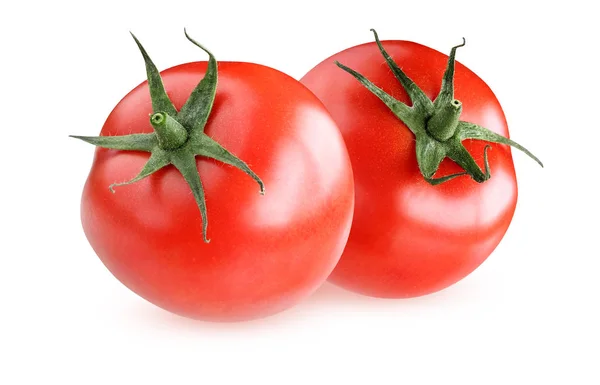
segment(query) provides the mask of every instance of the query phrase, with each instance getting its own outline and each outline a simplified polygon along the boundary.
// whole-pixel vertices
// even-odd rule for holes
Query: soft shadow
[[[400,308],[411,309],[423,309],[452,304],[456,305],[461,304],[475,300],[480,296],[485,294],[486,287],[482,285],[480,280],[475,280],[468,277],[461,281],[440,291],[419,297],[409,298],[385,298],[371,297],[346,290],[331,283],[327,282],[310,297],[306,300],[304,305],[309,307],[320,308],[350,309],[359,310],[379,309],[383,306],[396,309]]]
[[[282,312],[263,318],[248,321],[232,322],[212,322],[189,319],[169,312],[145,301],[136,301],[137,305],[131,309],[131,317],[135,318],[135,322],[159,329],[169,329],[193,333],[213,332],[218,333],[245,332],[249,331],[254,332],[277,329],[285,329],[303,324],[303,320],[322,314],[362,312],[387,312],[401,309],[410,312],[418,312],[440,307],[463,305],[470,302],[481,300],[480,296],[485,296],[485,287],[480,280],[466,279],[441,291],[420,297],[403,299],[375,298],[351,292],[333,284],[326,282],[311,296],[293,307]]]
[[[147,302],[141,301],[137,307],[131,311],[131,317],[136,318],[136,322],[140,323],[153,328],[162,329],[170,329],[180,331],[193,333],[198,332],[204,333],[208,331],[218,333],[224,332],[228,333],[242,331],[253,331],[257,332],[266,329],[270,329],[283,326],[296,323],[297,319],[290,312],[298,306],[270,316],[247,321],[227,322],[220,322],[196,320],[174,314]]]
[[[360,305],[367,304],[373,300],[379,301],[382,299],[364,296],[344,289],[329,282],[325,282],[314,294],[305,301],[308,305],[312,306],[316,305],[317,306],[324,305],[328,306],[345,305],[349,304],[354,305]]]

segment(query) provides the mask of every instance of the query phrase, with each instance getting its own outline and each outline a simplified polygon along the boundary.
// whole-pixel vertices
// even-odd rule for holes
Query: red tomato
[[[256,64],[221,61],[218,68],[219,79],[215,102],[204,132],[248,164],[261,177],[267,192],[262,196],[256,183],[240,170],[211,159],[197,157],[197,168],[205,189],[210,243],[203,242],[202,221],[192,192],[180,173],[171,165],[133,184],[116,188],[114,194],[109,191],[109,185],[131,179],[140,171],[149,157],[148,153],[98,148],[83,194],[81,216],[85,233],[97,255],[117,279],[140,296],[173,313],[192,318],[222,321],[236,321],[266,316],[288,308],[310,294],[325,281],[340,257],[350,229],[354,205],[353,180],[350,162],[341,136],[334,122],[320,101],[298,81],[276,70]],[[154,132],[149,120],[152,109],[148,85],[146,81],[134,89],[115,107],[102,128],[101,136]],[[196,62],[177,66],[161,72],[165,88],[175,107],[179,110],[206,72],[208,62]]]
[[[420,172],[415,155],[415,136],[386,105],[353,77],[335,65],[337,61],[358,72],[389,94],[410,106],[410,99],[386,63],[376,44],[372,42],[350,48],[325,59],[300,80],[323,101],[341,130],[350,155],[354,172],[356,196],[355,214],[349,240],[342,257],[330,278],[332,282],[353,291],[372,296],[398,298],[420,296],[443,289],[468,275],[488,257],[503,237],[512,219],[517,199],[517,185],[510,147],[494,143],[488,154],[492,178],[480,184],[465,175],[436,186],[427,183]],[[507,124],[500,104],[486,83],[466,67],[457,62],[454,79],[455,98],[463,102],[461,120],[481,125],[508,138]],[[406,41],[382,41],[383,46],[399,66],[432,100],[439,94],[448,56],[422,45]],[[485,141],[466,140],[462,143],[482,168]],[[447,157],[441,164],[436,176],[443,176],[464,171]]]

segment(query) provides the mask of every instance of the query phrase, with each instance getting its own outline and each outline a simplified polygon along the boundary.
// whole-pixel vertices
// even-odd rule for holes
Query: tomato
[[[394,298],[414,297],[436,292],[453,284],[471,273],[489,256],[502,239],[513,217],[517,200],[517,185],[510,147],[504,144],[494,145],[489,154],[489,172],[483,172],[476,163],[451,151],[461,148],[461,136],[434,138],[428,133],[432,109],[410,128],[383,100],[398,111],[398,105],[393,98],[410,106],[413,102],[392,69],[394,65],[381,56],[384,49],[398,66],[421,90],[429,103],[441,94],[446,68],[454,69],[454,96],[451,92],[451,78],[446,82],[448,107],[456,107],[462,121],[480,125],[481,139],[485,137],[488,141],[506,143],[509,134],[505,117],[499,102],[488,85],[473,72],[459,63],[454,64],[455,46],[450,57],[428,47],[410,41],[383,41],[381,51],[376,42],[351,47],[328,58],[309,71],[301,81],[323,101],[341,130],[350,155],[355,178],[356,202],[354,218],[348,242],[341,259],[330,278],[333,283],[365,295]],[[431,177],[441,158],[430,164],[418,161],[416,155],[428,151],[427,146],[417,147],[423,137],[434,146],[448,146],[448,156],[453,155],[472,177],[464,176],[463,167],[445,157],[435,175],[443,180]],[[480,164],[487,155],[486,143],[480,140],[465,140],[462,145]],[[368,80],[388,94],[389,99],[374,88],[367,89]],[[468,123],[458,123],[466,131]],[[526,150],[510,140],[510,145]],[[407,114],[414,113],[414,108],[405,110]]]
[[[205,192],[207,230],[190,187],[177,168],[170,164],[147,177],[126,186],[116,187],[113,194],[108,187],[113,183],[133,179],[149,160],[149,153],[98,148],[83,193],[81,207],[81,219],[85,233],[92,247],[110,272],[127,287],[155,305],[185,317],[215,321],[238,321],[267,316],[288,308],[309,295],[324,282],[338,261],[349,234],[353,212],[354,195],[351,165],[343,140],[332,118],[319,100],[298,81],[276,70],[257,64],[237,62],[219,62],[215,101],[204,130],[205,134],[244,161],[260,177],[266,189],[265,196],[259,195],[259,186],[244,172],[216,160],[198,156],[194,162]],[[154,112],[147,80],[135,88],[118,103],[105,122],[99,138],[154,132],[148,116]],[[179,112],[207,71],[210,61],[188,63],[168,69],[160,73],[167,95]],[[206,243],[203,234],[211,239]]]

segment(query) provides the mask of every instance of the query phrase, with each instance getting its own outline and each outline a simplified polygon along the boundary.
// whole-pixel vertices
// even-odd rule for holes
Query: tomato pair
[[[470,273],[493,251],[510,223],[516,203],[516,178],[508,144],[524,149],[503,136],[509,135],[500,105],[487,85],[466,67],[454,63],[455,46],[449,58],[429,48],[405,41],[377,42],[356,46],[330,57],[311,70],[300,82],[274,69],[252,63],[217,62],[212,54],[186,34],[189,40],[208,54],[210,60],[179,65],[159,73],[141,44],[134,38],[144,58],[148,79],[125,96],[109,115],[98,137],[76,137],[98,146],[94,162],[83,192],[81,215],[84,231],[97,255],[117,279],[142,297],[171,312],[193,318],[224,321],[246,320],[273,314],[293,305],[316,290],[330,275],[334,283],[368,295],[388,297],[412,297],[442,289]],[[464,141],[469,138],[504,143],[488,153],[480,141]],[[470,154],[485,154],[485,171],[481,170]]]

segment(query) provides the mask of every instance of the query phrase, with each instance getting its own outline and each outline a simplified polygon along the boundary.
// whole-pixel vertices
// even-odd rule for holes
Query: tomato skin
[[[353,166],[356,196],[355,213],[349,240],[341,259],[330,278],[332,282],[350,290],[375,297],[404,298],[425,295],[448,287],[471,273],[490,255],[503,237],[513,217],[517,199],[517,185],[510,147],[494,143],[488,154],[492,178],[481,185],[465,175],[435,187],[426,182],[419,171],[415,154],[415,137],[401,121],[376,97],[351,76],[333,64],[336,60],[362,74],[389,94],[410,105],[409,98],[386,64],[375,42],[350,48],[325,59],[300,80],[324,102],[342,132]],[[497,99],[485,82],[457,61],[455,72],[455,96],[463,105],[461,120],[478,124],[504,136],[509,137],[505,116]],[[382,41],[383,46],[399,65],[432,100],[438,95],[448,56],[418,43],[403,41]],[[482,168],[485,142],[468,140],[462,142]],[[437,173],[437,177],[463,171],[455,163],[445,158]]]
[[[186,317],[216,321],[238,321],[267,316],[288,308],[310,294],[325,281],[339,259],[348,236],[352,220],[354,201],[352,170],[347,152],[337,127],[320,101],[296,80],[274,69],[250,63],[220,62],[216,99],[205,132],[249,165],[265,182],[266,194],[261,197],[257,183],[239,170],[213,160],[197,157],[198,170],[204,186],[207,204],[209,243],[203,243],[201,218],[190,188],[172,165],[136,183],[116,188],[114,194],[107,189],[110,184],[129,180],[139,172],[148,158],[148,153],[98,149],[82,197],[81,217],[85,234],[96,253],[115,277],[138,295],[167,310]],[[148,87],[145,81],[129,93],[112,111],[102,129],[101,135],[119,135],[152,131],[148,116],[152,111]],[[177,109],[181,108],[193,89],[205,73],[207,62],[196,62],[173,67],[161,73],[168,94]]]

